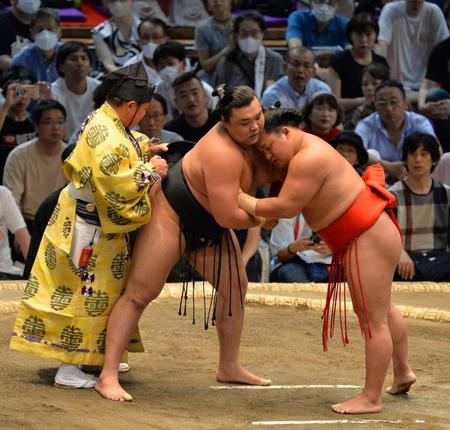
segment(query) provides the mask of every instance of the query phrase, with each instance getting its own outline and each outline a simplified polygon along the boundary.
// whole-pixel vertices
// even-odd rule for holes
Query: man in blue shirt
[[[287,27],[286,38],[289,48],[301,45],[310,47],[331,46],[340,46],[344,49],[348,43],[346,33],[346,27],[349,19],[339,16],[335,16],[335,11],[337,0],[311,0],[312,9],[305,11],[296,11],[290,14]]]
[[[406,137],[415,131],[436,136],[429,120],[423,116],[407,110],[408,104],[403,86],[399,81],[388,80],[381,83],[375,90],[375,112],[362,120],[357,124],[355,131],[363,140],[365,148],[369,150],[370,159],[375,160],[373,150],[380,156],[380,161],[386,172],[392,178],[397,180],[402,179],[406,176],[407,172],[402,159],[403,142]]]
[[[309,48],[302,46],[298,46],[288,50],[285,67],[286,75],[279,79],[267,88],[264,92],[261,100],[261,104],[266,107],[272,105],[278,101],[281,103],[281,107],[299,110],[303,107],[309,97],[319,91],[331,92],[330,87],[324,82],[318,79],[314,78],[314,70],[315,58],[313,53]]]
[[[19,65],[25,67],[35,76],[38,81],[45,81],[50,83],[54,81],[59,77],[55,66],[56,52],[61,43],[59,42],[60,34],[60,20],[58,14],[51,9],[41,8],[33,17],[31,21],[30,28],[31,37],[35,41],[31,45],[25,48],[14,56],[12,60],[12,65]]]

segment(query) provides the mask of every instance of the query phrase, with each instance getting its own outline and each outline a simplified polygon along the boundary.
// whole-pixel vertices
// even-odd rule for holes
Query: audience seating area
[[[91,36],[91,26],[81,25],[64,25],[67,23],[62,23],[62,38],[63,42],[72,41],[76,41],[84,43],[90,46],[93,46],[93,42]],[[170,27],[169,34],[171,38],[185,46],[191,56],[195,56],[196,54],[194,48],[194,33],[195,29],[191,27]],[[287,46],[284,37],[285,37],[286,27],[279,27],[277,28],[268,28],[265,37],[265,45],[281,53],[285,51]]]

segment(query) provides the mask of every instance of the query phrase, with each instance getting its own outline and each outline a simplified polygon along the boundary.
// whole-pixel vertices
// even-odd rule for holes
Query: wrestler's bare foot
[[[105,380],[99,379],[95,386],[95,390],[103,397],[106,399],[116,401],[124,401],[131,402],[134,398],[122,388],[118,382],[113,382],[109,383]]]
[[[394,381],[390,387],[386,388],[385,392],[394,395],[399,395],[407,393],[410,389],[412,385],[416,382],[416,375],[412,372],[408,373],[408,374],[401,377],[394,377]]]
[[[238,367],[238,368],[232,371],[218,370],[216,374],[216,379],[218,382],[229,383],[243,384],[252,385],[267,386],[271,384],[271,380],[258,377],[242,367]]]
[[[375,402],[371,401],[365,396],[362,393],[353,399],[340,403],[332,405],[332,411],[342,414],[356,414],[377,413],[382,411],[383,407],[381,401],[381,399]]]

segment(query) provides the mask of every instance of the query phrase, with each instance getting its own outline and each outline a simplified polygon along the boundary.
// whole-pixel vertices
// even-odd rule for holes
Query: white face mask
[[[55,33],[51,31],[45,30],[43,30],[36,35],[34,40],[37,47],[43,51],[47,51],[53,49],[57,45],[58,41],[58,35]]]
[[[109,9],[114,18],[120,19],[131,14],[131,7],[129,3],[127,2],[117,1],[113,1],[115,2],[109,3]]]
[[[261,45],[262,41],[260,39],[256,39],[251,37],[243,39],[238,39],[238,43],[239,47],[244,53],[248,54],[252,54],[256,53],[259,49]]]
[[[179,74],[177,66],[168,66],[164,68],[158,73],[163,81],[167,81],[172,84],[175,79],[178,75]]]
[[[335,8],[327,4],[321,4],[318,6],[313,7],[312,12],[313,16],[317,19],[317,21],[324,23],[330,21],[335,15]]]
[[[158,46],[158,44],[156,44],[153,42],[148,42],[148,43],[144,45],[142,49],[144,57],[151,59],[152,59],[155,51]]]
[[[24,13],[29,14],[31,15],[36,13],[40,7],[42,1],[38,0],[19,0],[17,5],[18,9]]]

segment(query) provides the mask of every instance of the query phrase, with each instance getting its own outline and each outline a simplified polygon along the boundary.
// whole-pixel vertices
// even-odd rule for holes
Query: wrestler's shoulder
[[[311,164],[317,168],[316,164],[326,162],[332,155],[328,148],[326,146],[322,146],[321,140],[313,142],[309,142],[306,144],[301,146],[299,150],[294,156],[291,162],[304,164],[304,167],[312,167]]]
[[[240,153],[241,147],[235,142],[231,138],[228,134],[215,127],[207,133],[197,144],[199,148],[205,154],[209,156],[217,155],[222,157],[229,156]]]

